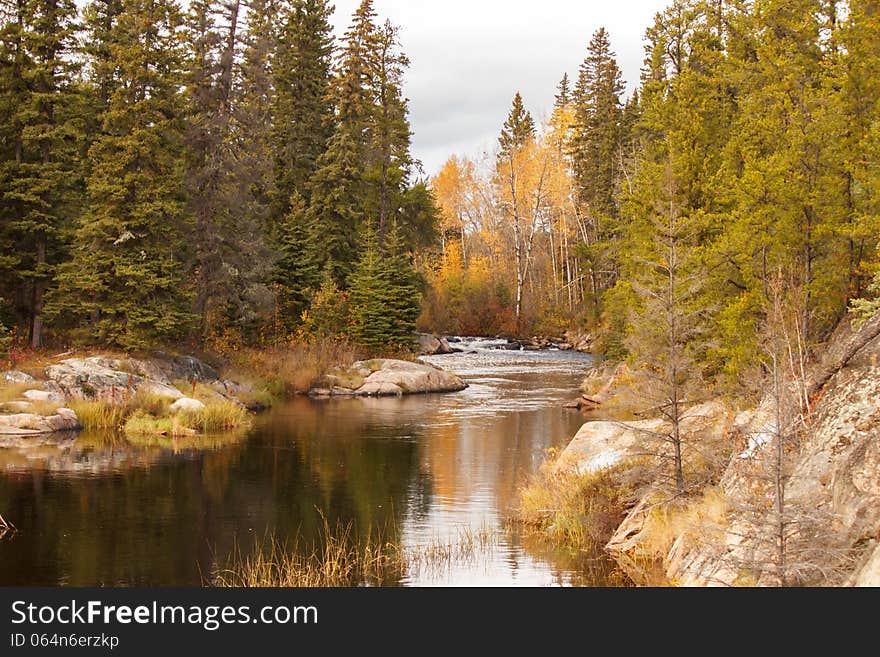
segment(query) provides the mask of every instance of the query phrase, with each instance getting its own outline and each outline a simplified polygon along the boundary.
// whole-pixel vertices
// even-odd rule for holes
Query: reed
[[[209,584],[221,587],[324,587],[397,586],[406,577],[424,576],[437,577],[463,563],[472,563],[493,550],[498,542],[499,532],[495,530],[462,528],[455,537],[435,540],[415,546],[404,546],[399,539],[383,538],[384,532],[371,532],[366,538],[357,538],[351,524],[330,526],[325,519],[318,545],[306,545],[299,536],[292,541],[281,541],[272,536],[256,542],[253,550],[246,555],[237,545],[224,564],[214,572]]]

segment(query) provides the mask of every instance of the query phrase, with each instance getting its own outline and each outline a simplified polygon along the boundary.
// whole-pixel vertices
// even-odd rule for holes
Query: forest
[[[821,342],[849,309],[866,314],[877,308],[880,207],[880,4],[873,0],[673,0],[645,33],[645,61],[636,90],[628,96],[608,31],[585,36],[586,52],[575,77],[562,76],[549,118],[535,120],[516,91],[493,152],[480,156],[456,154],[429,180],[412,153],[405,82],[408,63],[398,27],[378,17],[370,0],[363,0],[340,39],[333,37],[327,0],[197,0],[184,7],[173,0],[94,0],[81,10],[73,0],[3,0],[0,16],[0,318],[5,348],[100,344],[129,350],[185,344],[209,350],[231,342],[258,346],[345,338],[376,354],[408,348],[415,330],[489,336],[558,335],[572,327],[594,333],[597,351],[608,357],[653,363],[677,386],[683,371],[734,390],[750,390],[761,380],[771,319],[784,309],[784,328],[806,349]]]

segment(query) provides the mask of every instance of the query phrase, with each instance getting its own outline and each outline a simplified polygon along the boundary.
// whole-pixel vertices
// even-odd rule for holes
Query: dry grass
[[[551,450],[549,457],[529,483],[520,492],[520,503],[517,518],[527,526],[544,534],[560,544],[578,548],[605,544],[624,518],[631,493],[618,476],[620,468],[610,468],[582,475],[560,464],[558,452]]]
[[[0,386],[0,403],[24,400],[23,393],[28,390],[36,387],[36,385],[32,383],[5,383]]]
[[[153,413],[147,408],[138,408],[126,419],[123,428],[126,435],[145,435],[190,436],[198,434],[215,434],[248,427],[250,423],[250,415],[247,410],[238,404],[224,399],[214,399],[206,402],[204,409],[193,411],[180,411],[173,413],[163,410]]]
[[[680,499],[674,502],[655,505],[646,516],[637,549],[640,556],[645,558],[662,559],[666,558],[674,542],[679,539],[692,543],[706,540],[707,535],[726,525],[728,506],[727,499],[718,488],[710,487],[693,497]]]
[[[237,546],[223,567],[217,569],[210,581],[211,585],[225,587],[341,587],[398,585],[403,577],[422,575],[439,576],[462,563],[471,563],[492,550],[497,544],[498,532],[486,529],[462,529],[454,539],[437,539],[427,544],[410,547],[403,546],[399,541],[384,539],[382,532],[357,539],[352,526],[338,524],[332,529],[325,519],[319,546],[305,546],[301,541],[281,542],[271,536],[256,544],[252,553],[245,556]]]
[[[256,386],[276,397],[285,397],[295,394],[303,394],[308,392],[322,376],[335,367],[349,365],[359,359],[362,355],[356,347],[346,341],[324,340],[315,342],[290,344],[263,350],[243,349],[234,353],[229,369],[239,380],[251,380],[255,378],[265,382],[262,386]]]
[[[109,403],[104,401],[86,400],[72,400],[68,405],[75,413],[85,431],[114,430],[120,429],[124,423],[128,414],[124,406]]]

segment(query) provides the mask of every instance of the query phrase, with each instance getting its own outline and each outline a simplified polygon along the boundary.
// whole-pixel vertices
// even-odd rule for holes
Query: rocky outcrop
[[[799,581],[810,583],[880,586],[880,375],[880,340],[875,319],[860,327],[842,326],[824,350],[825,358],[807,374],[807,385],[812,392],[809,419],[802,428],[797,447],[786,456],[790,474],[785,481],[786,518],[805,538],[793,534],[788,543],[788,562],[797,564]],[[709,531],[702,525],[677,535],[663,561],[667,578],[677,584],[691,586],[779,583],[774,558],[767,552],[774,543],[767,534],[774,521],[773,493],[760,465],[769,461],[774,444],[775,427],[774,398],[769,393],[755,409],[737,414],[726,428],[734,453],[716,489],[724,505],[723,519]],[[582,467],[593,467],[631,449],[632,435],[617,429],[598,427],[583,431],[570,449]],[[638,549],[646,512],[645,505],[636,505],[608,545],[620,553]]]
[[[595,340],[595,336],[589,332],[579,329],[571,329],[565,332],[564,344],[574,351],[590,353],[594,350]]]
[[[404,361],[389,359],[374,359],[355,363],[349,368],[334,371],[323,377],[318,386],[311,391],[312,396],[388,396],[442,392],[451,392],[463,390],[467,386],[458,376],[428,363]]]
[[[0,435],[24,436],[45,434],[63,431],[71,431],[80,429],[81,425],[73,410],[66,408],[58,408],[53,415],[46,416],[29,413],[20,413],[4,415],[0,415]]]
[[[11,384],[30,383],[35,381],[34,377],[26,373],[15,370],[10,370],[0,373],[0,381]]]
[[[624,463],[630,459],[642,456],[651,449],[650,444],[669,431],[668,423],[662,417],[631,422],[613,421],[589,421],[584,424],[561,454],[558,467],[572,468],[579,474],[586,474]],[[716,441],[728,431],[734,416],[733,411],[723,403],[715,401],[695,406],[687,410],[680,427],[685,437],[692,440]]]
[[[184,395],[172,384],[176,381],[203,382],[210,383],[219,380],[217,372],[208,365],[199,360],[189,356],[174,357],[162,356],[147,359],[92,357],[83,358],[70,358],[45,368],[45,374],[49,380],[45,387],[74,399],[97,399],[115,401],[140,390],[171,399],[178,399]]]
[[[425,333],[420,333],[416,335],[419,349],[419,355],[440,355],[454,353],[446,338],[441,337],[439,338],[434,335]]]

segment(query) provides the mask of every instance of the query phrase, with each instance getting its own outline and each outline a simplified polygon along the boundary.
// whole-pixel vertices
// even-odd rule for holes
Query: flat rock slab
[[[358,361],[348,368],[335,371],[325,377],[310,393],[319,396],[395,396],[441,392],[456,392],[468,387],[457,375],[427,363],[387,359],[373,359],[366,361]]]
[[[20,436],[37,435],[65,431],[71,431],[80,429],[81,425],[74,411],[67,408],[59,408],[54,415],[44,416],[28,413],[19,413],[7,415],[0,415],[0,435],[16,435]]]
[[[141,389],[154,394],[172,399],[178,399],[184,395],[169,383],[166,377],[155,379],[141,375],[140,361],[115,359],[96,356],[95,357],[67,359],[56,365],[48,366],[45,371],[46,376],[67,398],[80,399],[98,399],[114,401]]]

